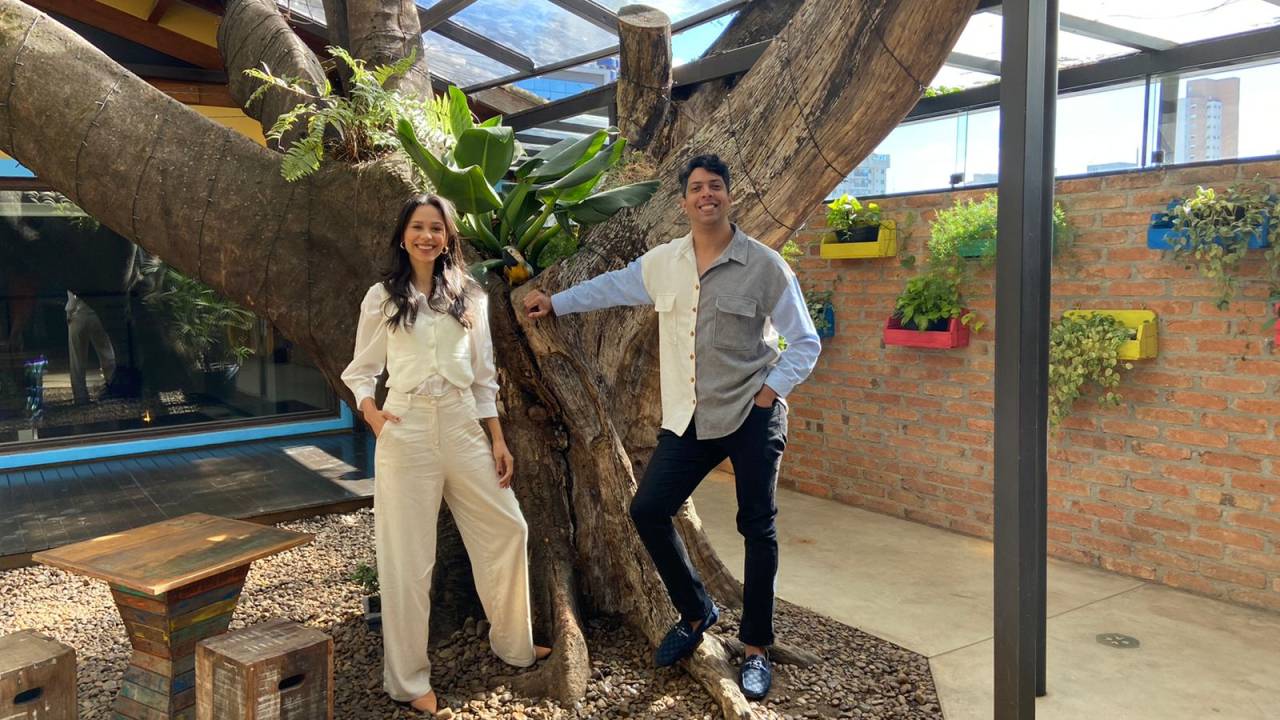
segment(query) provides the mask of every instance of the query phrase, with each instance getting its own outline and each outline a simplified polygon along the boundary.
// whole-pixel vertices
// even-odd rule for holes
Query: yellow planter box
[[[1148,310],[1072,310],[1064,312],[1064,316],[1077,316],[1093,314],[1102,314],[1114,317],[1122,322],[1126,327],[1136,331],[1136,338],[1125,342],[1118,350],[1118,359],[1129,360],[1147,359],[1156,357],[1158,352],[1158,326],[1155,312]]]
[[[881,223],[875,242],[837,242],[836,233],[829,233],[823,236],[822,244],[820,248],[820,257],[827,259],[852,259],[892,257],[897,255],[897,241],[896,224],[891,220],[886,220]]]

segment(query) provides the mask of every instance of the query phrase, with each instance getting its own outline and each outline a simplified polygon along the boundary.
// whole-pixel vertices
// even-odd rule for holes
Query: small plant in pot
[[[951,318],[959,318],[961,323],[979,332],[984,324],[974,314],[965,310],[961,305],[960,280],[959,273],[951,268],[937,268],[909,280],[904,291],[896,300],[894,317],[903,329],[922,331],[937,331],[946,329]]]
[[[380,589],[377,570],[369,565],[361,563],[350,577],[351,581],[360,585],[366,595],[362,600],[366,623],[371,631],[380,631],[381,625],[381,607],[379,593]]]
[[[931,225],[928,246],[930,257],[937,263],[956,257],[980,259],[985,266],[991,264],[996,257],[998,214],[998,196],[988,192],[981,201],[959,200],[950,208],[939,211]],[[1065,211],[1060,203],[1055,203],[1052,221],[1053,251],[1056,256],[1070,238],[1070,229],[1066,221]]]
[[[1269,183],[1233,184],[1221,193],[1212,188],[1198,187],[1194,195],[1173,206],[1167,216],[1173,231],[1167,237],[1175,259],[1194,262],[1202,276],[1216,283],[1219,291],[1218,308],[1226,310],[1234,296],[1236,285],[1235,271],[1250,249],[1250,243],[1264,237],[1270,216],[1275,214],[1277,202]],[[1266,255],[1273,279],[1277,271],[1277,257],[1273,247]]]
[[[879,206],[873,202],[863,204],[858,199],[847,194],[843,194],[828,205],[827,224],[835,233],[837,242],[843,243],[856,242],[875,242],[878,238],[881,221],[881,212]]]
[[[1119,359],[1118,354],[1121,346],[1135,337],[1135,332],[1113,316],[1101,314],[1068,314],[1053,325],[1050,331],[1048,419],[1051,427],[1056,427],[1069,415],[1085,384],[1091,382],[1098,386],[1097,402],[1104,406],[1118,406],[1122,398],[1113,390],[1120,383],[1120,371],[1131,369],[1133,364]]]
[[[820,338],[827,338],[834,337],[835,331],[835,325],[834,308],[832,302],[833,293],[829,291],[810,291],[805,293],[807,308],[816,330]]]

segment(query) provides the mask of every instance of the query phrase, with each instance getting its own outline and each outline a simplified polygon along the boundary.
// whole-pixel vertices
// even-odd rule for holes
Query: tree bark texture
[[[279,155],[191,111],[117,65],[74,33],[19,0],[0,0],[0,147],[110,228],[268,320],[305,350],[339,394],[351,399],[337,378],[351,355],[357,304],[384,261],[396,212],[411,189],[404,166],[388,160],[353,166],[329,163],[307,180],[288,184],[279,175]],[[590,667],[579,619],[584,612],[619,613],[655,643],[676,616],[629,520],[628,505],[656,440],[659,414],[655,316],[649,310],[628,308],[534,322],[515,311],[528,287],[513,291],[495,280],[490,289],[491,321],[501,374],[505,426],[517,464],[515,486],[530,526],[537,636],[556,647],[551,660],[515,681],[527,691],[570,700],[584,692]],[[800,225],[811,209],[906,115],[960,33],[977,0],[807,0],[798,4],[760,60],[679,145],[654,157],[663,186],[651,202],[588,233],[580,252],[529,284],[552,292],[623,265],[653,246],[685,232],[676,175],[690,155],[718,152],[732,166],[735,219],[747,232],[776,248]],[[364,41],[361,57],[374,61],[417,30],[410,0],[346,0],[352,45]],[[712,634],[685,667],[716,698],[727,718],[750,718],[750,708],[733,681],[732,645]],[[678,519],[681,532],[720,603],[735,604],[741,591],[714,554],[690,506]],[[288,57],[291,40],[254,44],[254,34],[275,21],[228,23],[223,48],[238,48],[237,66],[257,65],[264,56]],[[251,12],[257,0],[231,0],[227,12]]]
[[[643,150],[654,140],[656,133],[667,125],[671,101],[672,74],[671,24],[669,17],[661,11],[644,5],[629,5],[619,9],[620,72],[616,88],[616,100],[619,130],[632,149]]]

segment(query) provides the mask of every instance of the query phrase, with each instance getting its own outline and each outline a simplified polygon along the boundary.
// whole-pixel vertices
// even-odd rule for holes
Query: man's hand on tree
[[[550,297],[538,290],[532,290],[524,297],[523,304],[529,318],[539,318],[552,315],[554,311]]]

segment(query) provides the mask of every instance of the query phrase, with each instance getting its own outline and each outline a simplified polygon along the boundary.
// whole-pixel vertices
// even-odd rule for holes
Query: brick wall
[[[1216,309],[1213,285],[1160,251],[1146,249],[1145,233],[1150,214],[1200,184],[1218,187],[1257,175],[1280,181],[1280,161],[1150,171],[1061,181],[1056,191],[1077,234],[1072,253],[1054,264],[1053,317],[1070,308],[1146,308],[1159,314],[1159,357],[1135,363],[1118,388],[1124,399],[1118,408],[1100,409],[1090,396],[1080,400],[1062,429],[1050,437],[1049,551],[1054,556],[1244,604],[1280,609],[1280,359],[1264,329],[1267,290],[1261,253],[1254,251],[1241,270],[1237,298],[1226,312]],[[817,208],[796,241],[808,250],[798,269],[805,289],[833,290],[838,332],[828,340],[814,375],[792,395],[790,443],[780,482],[786,487],[884,513],[989,539],[992,532],[994,322],[973,337],[968,348],[942,351],[882,346],[881,329],[910,271],[893,259],[824,261],[817,255],[825,208]],[[887,198],[880,205],[900,226],[900,252],[924,258],[930,218],[960,197],[980,197],[984,190]],[[985,271],[967,292],[968,305],[993,321],[992,271]]]

